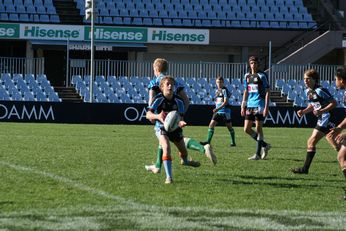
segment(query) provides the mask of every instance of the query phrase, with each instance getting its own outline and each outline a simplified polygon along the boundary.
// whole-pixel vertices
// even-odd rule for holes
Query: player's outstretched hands
[[[187,123],[185,121],[181,120],[181,122],[180,120],[178,126],[181,128],[185,127],[186,125],[187,127]]]
[[[168,114],[163,111],[162,110],[160,114],[157,114],[156,119],[163,123],[164,123],[164,121],[167,115]]]
[[[298,110],[297,113],[298,116],[301,117],[304,115],[303,112],[303,110]]]

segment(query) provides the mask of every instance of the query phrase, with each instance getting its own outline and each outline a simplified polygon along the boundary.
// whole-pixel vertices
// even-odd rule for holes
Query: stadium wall
[[[121,124],[144,125],[151,123],[145,117],[147,104],[123,104],[83,103],[65,103],[43,102],[30,102],[8,101],[0,101],[0,122],[24,122],[57,123],[92,124]],[[316,123],[316,119],[311,113],[301,118],[297,116],[296,111],[300,108],[284,107],[271,107],[269,116],[265,119],[265,126],[272,127],[314,127]],[[186,115],[185,119],[188,125],[195,125],[208,126],[212,114],[212,110],[213,106],[209,105],[191,105]],[[232,122],[234,126],[243,126],[243,119],[240,115],[240,107],[232,107]],[[344,109],[337,108],[334,115],[338,124],[344,117]]]

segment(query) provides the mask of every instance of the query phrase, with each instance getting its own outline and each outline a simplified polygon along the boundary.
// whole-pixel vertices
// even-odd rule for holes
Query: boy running
[[[303,167],[294,168],[290,170],[296,174],[308,174],[310,166],[315,155],[316,151],[316,146],[319,141],[326,135],[330,132],[330,129],[334,128],[335,124],[333,123],[331,111],[336,107],[336,100],[332,96],[327,89],[323,88],[319,85],[319,81],[320,77],[317,71],[313,69],[310,69],[304,72],[304,82],[306,86],[305,94],[306,94],[309,104],[305,109],[297,111],[297,115],[301,117],[305,114],[312,112],[318,118],[316,126],[313,130],[311,135],[307,142],[307,152],[305,161]]]
[[[186,126],[186,122],[182,120],[185,111],[184,102],[178,97],[174,93],[174,86],[175,80],[170,76],[166,76],[161,79],[160,83],[160,87],[162,94],[157,95],[154,99],[153,103],[149,107],[149,109],[146,115],[147,119],[156,121],[155,125],[155,129],[157,137],[159,138],[159,142],[162,148],[163,152],[162,158],[166,174],[166,178],[165,183],[170,185],[173,181],[172,172],[172,161],[171,154],[170,141],[174,143],[178,149],[181,158],[185,164],[190,162],[187,158],[188,154],[185,145],[183,137],[182,128]],[[177,110],[181,116],[181,120],[177,129],[171,132],[166,131],[163,126],[165,116],[171,111]]]
[[[168,60],[161,58],[156,58],[153,64],[153,67],[155,78],[151,80],[149,86],[148,85],[149,91],[149,101],[148,103],[150,106],[153,101],[155,96],[161,93],[160,86],[160,82],[166,74],[168,70]],[[184,137],[185,144],[188,149],[195,150],[206,155],[215,165],[217,160],[212,148],[210,144],[202,145],[197,141],[191,138]],[[156,174],[159,173],[162,165],[162,157],[163,151],[160,144],[158,145],[156,163],[152,165],[145,165],[146,170]],[[189,99],[186,94],[184,90],[184,85],[176,80],[175,83],[174,94],[178,96],[183,100],[185,108],[185,112],[187,111],[189,104]],[[181,163],[185,165],[189,165],[193,167],[198,167],[193,165],[199,165],[199,162],[190,161],[189,163],[185,163],[182,161]]]

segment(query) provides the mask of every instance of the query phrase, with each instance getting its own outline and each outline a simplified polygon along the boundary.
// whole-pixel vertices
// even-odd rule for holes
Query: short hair
[[[250,61],[254,61],[258,63],[259,61],[258,57],[256,56],[250,56],[248,61],[249,61],[250,64]]]
[[[216,80],[224,81],[224,78],[222,76],[218,75],[216,78]]]
[[[337,68],[335,75],[336,77],[340,78],[345,81],[346,81],[346,67],[345,66]]]
[[[320,76],[318,72],[314,69],[309,69],[305,71],[304,74],[305,75],[310,78],[314,79],[317,85],[318,83],[319,85],[320,77]]]
[[[158,71],[161,73],[164,73],[168,71],[168,61],[166,59],[162,58],[157,58],[154,60],[153,67]]]
[[[172,76],[168,75],[164,76],[160,81],[160,89],[161,89],[163,84],[165,83],[163,82],[170,81],[174,84],[172,85],[175,85],[175,80]]]

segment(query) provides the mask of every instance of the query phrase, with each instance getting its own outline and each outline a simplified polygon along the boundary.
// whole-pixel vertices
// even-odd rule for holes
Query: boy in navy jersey
[[[172,171],[172,163],[170,141],[174,143],[179,151],[179,154],[183,161],[187,164],[190,162],[187,158],[188,154],[185,146],[183,134],[181,129],[187,124],[183,120],[183,116],[185,111],[184,102],[178,96],[174,95],[174,86],[175,80],[170,76],[166,76],[161,79],[160,86],[162,93],[158,94],[154,99],[152,104],[149,107],[149,109],[145,117],[150,120],[155,120],[155,131],[158,138],[163,151],[162,159],[165,170],[166,175],[166,179],[165,183],[169,184],[173,182]],[[179,127],[175,130],[171,132],[167,132],[164,128],[163,125],[165,117],[170,111],[175,111],[175,110],[179,112],[182,118],[179,122]],[[200,164],[195,162],[197,167]]]
[[[252,55],[249,59],[249,65],[250,69],[248,73],[245,74],[244,79],[244,89],[243,100],[241,106],[241,115],[245,116],[244,127],[244,131],[249,135],[255,140],[257,141],[256,153],[252,156],[247,159],[251,160],[257,160],[266,159],[268,152],[272,145],[266,143],[264,140],[263,128],[263,124],[264,118],[269,114],[269,110],[270,87],[268,82],[267,75],[259,70],[258,58]],[[256,125],[256,131],[253,130],[252,127],[254,120]]]
[[[231,143],[230,146],[236,146],[235,139],[235,135],[231,120],[231,110],[228,100],[229,102],[230,93],[228,89],[224,86],[224,81],[223,77],[219,76],[216,78],[216,82],[217,88],[215,95],[215,107],[213,110],[213,116],[210,122],[208,132],[207,141],[205,142],[200,142],[203,144],[210,144],[213,136],[214,134],[215,127],[218,123],[219,122],[224,121],[229,131],[231,139]]]
[[[168,70],[168,60],[161,58],[156,58],[153,64],[153,67],[155,78],[151,80],[148,87],[149,93],[149,100],[148,104],[150,105],[153,101],[155,96],[161,92],[160,87],[160,83],[161,79],[165,76]],[[210,144],[202,145],[197,141],[191,138],[184,137],[185,144],[188,149],[195,150],[201,153],[206,155],[215,165],[216,163],[216,158],[212,148]],[[182,99],[184,103],[185,108],[185,112],[187,111],[189,104],[189,99],[184,90],[184,85],[178,81],[175,81],[174,93]],[[145,165],[146,170],[156,174],[160,172],[161,167],[162,163],[162,155],[163,151],[160,145],[157,150],[157,154],[156,163],[152,165]],[[188,164],[193,164],[196,163],[192,161]]]
[[[312,112],[318,118],[317,123],[310,137],[307,142],[307,152],[305,161],[303,167],[295,168],[291,169],[292,172],[298,174],[308,174],[310,166],[315,155],[316,151],[316,147],[317,143],[335,127],[332,117],[332,110],[337,106],[336,100],[332,96],[327,89],[323,88],[319,85],[319,81],[320,77],[317,71],[313,69],[310,69],[304,72],[304,82],[306,86],[305,94],[306,94],[308,101],[308,105],[305,109],[297,111],[297,115],[301,117],[305,114]]]

